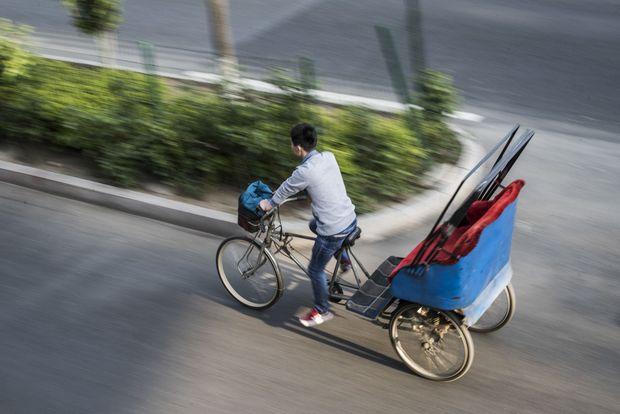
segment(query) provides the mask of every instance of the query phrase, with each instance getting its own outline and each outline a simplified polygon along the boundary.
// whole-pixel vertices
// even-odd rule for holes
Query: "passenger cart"
[[[452,381],[464,375],[473,363],[474,347],[470,332],[486,333],[501,329],[512,317],[515,310],[515,294],[511,284],[512,273],[510,253],[518,196],[524,184],[524,180],[515,180],[505,186],[503,182],[512,167],[534,135],[529,129],[517,138],[518,124],[491,149],[465,177],[439,216],[426,238],[404,258],[388,257],[371,275],[353,253],[353,246],[362,233],[359,227],[347,237],[338,256],[346,251],[351,259],[354,281],[345,281],[339,272],[339,259],[331,273],[329,289],[332,301],[344,303],[346,309],[386,327],[392,344],[399,357],[417,375],[435,381]],[[313,241],[312,237],[284,232],[277,207],[261,218],[240,208],[240,224],[254,236],[229,238],[223,241],[217,253],[217,268],[221,281],[230,294],[243,305],[256,309],[265,309],[277,302],[284,290],[281,270],[275,255],[282,253],[307,272],[291,242],[299,237]],[[469,194],[459,194],[465,183],[479,174],[483,177]]]

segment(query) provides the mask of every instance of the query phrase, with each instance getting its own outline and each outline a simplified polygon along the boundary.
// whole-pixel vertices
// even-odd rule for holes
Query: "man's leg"
[[[343,273],[348,271],[351,267],[351,262],[349,256],[346,251],[343,251],[340,260],[340,271]],[[314,234],[318,236],[317,229],[317,224],[316,219],[312,219],[309,223],[309,228]],[[338,260],[337,254],[339,247],[333,255],[334,259]]]
[[[326,313],[329,309],[329,296],[327,278],[325,274],[324,269],[334,252],[330,247],[330,241],[326,238],[319,236],[318,235],[313,247],[311,260],[308,268],[308,272],[311,280],[314,296],[314,308],[320,313]]]
[[[340,261],[341,266],[341,270],[344,272],[349,270],[351,266],[351,262],[349,256],[346,251],[343,251],[342,254]],[[316,219],[312,219],[309,223],[309,229],[316,235],[318,235],[317,230],[317,224]],[[337,253],[337,249],[334,254],[333,257],[338,260]],[[353,229],[355,228],[353,225]]]
[[[345,251],[347,250],[343,250],[342,255],[340,260],[341,270],[344,271],[349,270],[351,266],[351,261],[347,252]]]
[[[333,314],[329,310],[329,297],[327,276],[324,271],[326,265],[334,254],[339,248],[343,241],[328,237],[318,236],[313,247],[312,257],[308,268],[308,272],[311,280],[314,296],[314,307],[309,313],[299,319],[302,324],[307,327],[318,325],[333,318]]]
[[[340,259],[340,269],[343,273],[346,272],[351,269],[352,265],[351,260],[346,250],[343,250],[342,255]],[[343,232],[348,234],[352,232],[356,229],[357,225],[357,220],[356,220]],[[344,237],[343,240],[344,242]]]

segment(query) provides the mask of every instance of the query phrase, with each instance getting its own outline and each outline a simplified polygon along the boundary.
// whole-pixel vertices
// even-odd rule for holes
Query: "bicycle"
[[[304,200],[305,196],[296,196],[288,199],[245,227],[253,236],[227,238],[220,244],[216,256],[216,263],[219,277],[226,290],[242,305],[257,310],[267,309],[275,304],[283,294],[284,284],[281,269],[276,257],[279,253],[290,259],[300,269],[309,276],[307,268],[296,255],[300,255],[309,262],[309,258],[305,256],[291,244],[296,239],[315,241],[315,237],[284,231],[280,214],[280,207],[289,202]],[[344,288],[358,290],[362,284],[358,270],[362,272],[368,279],[370,275],[351,249],[361,236],[361,229],[357,227],[344,238],[342,246],[335,255],[336,263],[333,272],[326,271],[329,276],[329,285],[330,301],[337,302],[348,300],[350,296],[345,294]],[[354,284],[340,278],[341,259],[345,251],[351,259],[351,269],[355,279]]]

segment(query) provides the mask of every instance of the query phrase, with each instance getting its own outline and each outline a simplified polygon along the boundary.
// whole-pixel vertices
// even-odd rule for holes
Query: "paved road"
[[[467,110],[474,112],[502,109],[518,115],[540,117],[616,132],[620,126],[617,110],[620,105],[620,4],[617,0],[530,0],[517,2],[506,0],[422,0],[423,26],[430,66],[453,74],[462,93]],[[407,61],[403,0],[231,0],[231,19],[236,47],[245,65],[253,65],[266,58],[290,60],[302,55],[314,58],[325,88],[336,91],[388,98],[392,97],[389,80],[374,33],[374,24],[392,27],[403,60]],[[137,60],[134,41],[143,40],[182,49],[211,50],[205,9],[203,0],[178,0],[173,3],[165,0],[129,0],[125,2],[124,22],[120,29],[121,50],[126,58]],[[58,1],[23,0],[1,0],[0,16],[36,26],[42,44],[47,47],[75,48],[93,54],[92,41],[77,39],[66,13]],[[210,70],[203,54],[158,48],[159,63],[169,70]],[[70,51],[57,52],[72,55]]]
[[[260,315],[237,307],[220,286],[212,262],[218,238],[0,183],[0,412],[162,412],[368,413],[381,411],[580,413],[617,412],[620,364],[619,253],[616,244],[620,223],[617,217],[620,148],[617,137],[619,37],[618,1],[521,1],[441,0],[423,2],[428,52],[432,66],[454,73],[468,105],[486,115],[485,123],[464,126],[487,146],[517,119],[537,129],[537,137],[515,169],[528,182],[521,201],[513,250],[518,309],[514,321],[495,335],[475,336],[476,358],[471,372],[459,382],[437,385],[405,373],[391,349],[386,332],[339,309],[337,319],[316,330],[299,329],[292,317],[301,304],[309,305],[310,285],[297,275],[288,277],[289,289],[276,307]],[[238,50],[243,54],[289,59],[299,54],[311,55],[332,85],[381,95],[388,83],[371,27],[377,23],[393,26],[398,40],[404,38],[401,1],[232,1],[232,21]],[[177,1],[173,12],[165,1],[127,0],[125,22],[120,33],[121,41],[146,40],[176,47],[203,48],[207,30],[201,1]],[[38,26],[39,36],[61,46],[78,41],[57,1],[3,0],[0,15]],[[360,243],[361,254],[371,267],[388,254],[404,254],[425,230],[421,228],[412,234],[397,236],[378,245]]]
[[[392,351],[386,332],[338,308],[335,320],[315,330],[298,327],[292,317],[300,305],[309,305],[310,287],[306,280],[289,272],[287,292],[276,306],[264,313],[247,312],[226,295],[213,268],[218,238],[141,218],[0,183],[0,411],[10,413],[56,412],[227,413],[372,413],[376,412],[493,413],[501,412],[562,413],[614,413],[619,405],[620,334],[618,250],[615,242],[620,229],[617,213],[620,145],[607,141],[595,141],[542,129],[518,165],[518,175],[528,180],[519,209],[513,252],[518,308],[514,321],[497,334],[475,336],[476,357],[469,375],[452,384],[436,384],[407,374]],[[360,243],[360,253],[370,266],[389,254],[404,254],[425,229],[420,229],[413,234],[397,236],[379,245]],[[471,129],[486,145],[509,125],[490,119],[483,129]]]

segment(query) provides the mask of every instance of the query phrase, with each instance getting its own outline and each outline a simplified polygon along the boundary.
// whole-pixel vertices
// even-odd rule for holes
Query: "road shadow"
[[[295,315],[299,313],[301,301],[280,299],[273,307],[260,311],[247,308],[234,300],[223,288],[215,290],[205,288],[195,293],[210,300],[234,310],[246,316],[256,319],[274,328],[284,330],[333,348],[401,372],[410,373],[401,362],[382,353],[318,328],[306,328],[300,325]],[[387,335],[386,331],[371,322],[367,322],[377,330],[377,334]],[[285,293],[289,298],[296,293],[297,287],[291,290],[286,289]],[[336,319],[342,318],[336,314]]]

